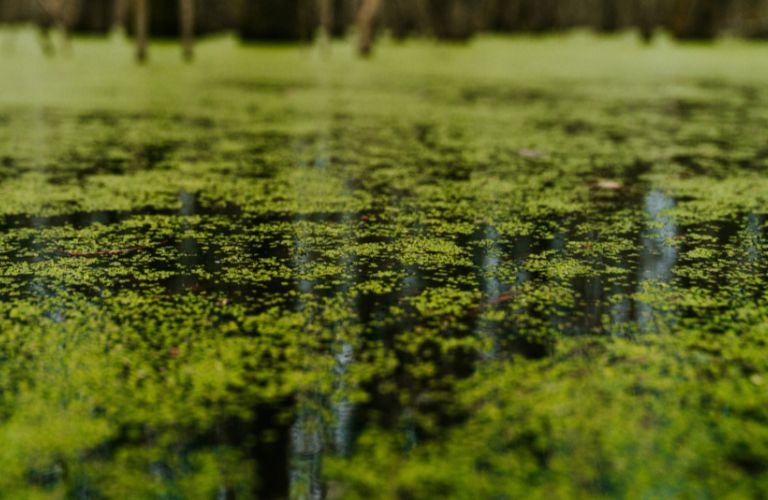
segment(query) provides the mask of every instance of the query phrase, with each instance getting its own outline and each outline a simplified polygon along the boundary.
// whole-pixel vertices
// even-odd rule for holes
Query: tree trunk
[[[116,32],[124,32],[126,20],[126,16],[128,12],[128,4],[127,0],[115,0],[113,6],[111,31]]]
[[[136,56],[138,63],[143,63],[147,60],[148,52],[147,46],[148,40],[148,11],[147,0],[135,0],[135,25],[136,47],[137,49]]]
[[[395,39],[402,40],[413,34],[426,33],[431,30],[430,18],[428,13],[428,9],[423,0],[390,0],[384,4],[382,11],[383,23]]]
[[[382,5],[382,0],[363,0],[359,10],[357,18],[358,36],[358,49],[361,56],[368,57],[371,52],[373,44],[375,32],[375,28],[374,24]]]
[[[642,39],[644,43],[648,44],[652,41],[657,25],[657,18],[658,12],[654,12],[654,6],[650,0],[635,0],[635,5],[634,18]]]
[[[608,33],[615,32],[620,28],[620,26],[618,7],[615,0],[602,0],[601,11],[600,31]]]
[[[318,0],[318,4],[319,22],[322,35],[326,41],[331,38],[334,24],[334,9],[333,0]]]
[[[107,34],[112,27],[113,20],[114,0],[78,0],[73,3],[69,1],[70,5],[70,9],[73,15],[70,21],[72,32],[79,33]]]
[[[727,6],[727,0],[677,0],[673,21],[673,33],[677,39],[710,40],[716,38],[721,19]]]
[[[317,29],[317,21],[310,21],[315,9],[313,7],[316,0],[245,0],[241,2],[239,35],[244,40],[298,41],[306,39],[308,31]]]
[[[332,38],[343,38],[347,33],[349,27],[354,23],[355,17],[355,6],[353,0],[333,0],[333,15],[331,31]]]
[[[183,56],[186,61],[192,61],[194,54],[194,27],[195,23],[194,0],[179,0],[180,26]]]
[[[461,41],[467,41],[474,33],[475,29],[473,15],[473,6],[466,0],[428,0],[426,4],[433,34],[433,35],[442,40]]]

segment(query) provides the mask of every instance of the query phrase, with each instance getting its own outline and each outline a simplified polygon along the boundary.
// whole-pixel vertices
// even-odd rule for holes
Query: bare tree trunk
[[[333,0],[318,0],[319,21],[322,35],[325,40],[330,40],[332,33],[334,23]]]
[[[112,32],[124,32],[127,10],[128,12],[128,2],[125,0],[115,0],[113,7],[112,18]]]
[[[656,19],[654,16],[659,14],[654,10],[651,0],[635,0],[634,18],[640,33],[643,43],[650,44],[653,38],[656,27]]]
[[[195,23],[194,0],[179,0],[180,27],[184,60],[185,59],[188,63],[192,61],[194,56],[194,27]]]
[[[52,12],[51,6],[46,0],[37,0],[37,5],[39,8],[39,12],[37,16],[36,22],[38,30],[38,34],[40,45],[44,54],[49,57],[55,55],[55,48],[51,36],[51,30],[55,23],[55,17]]]
[[[358,13],[357,19],[358,35],[358,49],[361,56],[366,57],[370,55],[374,39],[374,23],[381,8],[382,4],[382,0],[363,0]]]
[[[677,0],[675,13],[673,19],[673,34],[680,39],[709,40],[714,39],[717,35],[728,0]]]
[[[136,58],[139,63],[143,63],[147,60],[148,52],[147,46],[148,40],[148,25],[149,21],[148,16],[148,9],[147,0],[135,0],[135,34],[137,47]]]
[[[67,53],[70,51],[69,40],[69,35],[72,28],[75,24],[80,14],[81,5],[80,0],[37,0],[37,5],[40,11],[40,15],[38,22],[43,49],[46,54],[53,55],[55,48],[51,39],[51,30],[56,29],[61,33],[62,39],[62,52]]]
[[[63,41],[62,42],[62,52],[69,55],[71,52],[71,40],[70,38],[72,30],[76,24],[81,13],[82,4],[81,0],[59,0],[59,25],[62,32]]]
[[[618,7],[616,0],[602,0],[600,30],[603,32],[614,32],[618,30],[620,26]]]

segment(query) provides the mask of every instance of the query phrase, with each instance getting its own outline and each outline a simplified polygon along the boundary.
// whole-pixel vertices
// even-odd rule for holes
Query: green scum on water
[[[768,495],[768,327],[766,216],[768,212],[768,74],[763,46],[726,40],[709,47],[661,42],[644,48],[630,37],[596,38],[578,33],[562,37],[481,38],[467,46],[437,46],[425,41],[382,44],[374,61],[358,61],[350,44],[336,42],[326,51],[309,47],[242,47],[226,37],[201,44],[196,65],[183,65],[171,46],[158,46],[148,67],[133,67],[127,44],[75,39],[72,57],[46,60],[30,42],[0,58],[0,437],[0,493],[9,498],[757,498]]]

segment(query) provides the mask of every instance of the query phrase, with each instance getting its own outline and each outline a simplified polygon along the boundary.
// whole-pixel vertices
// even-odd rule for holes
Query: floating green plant
[[[482,38],[468,47],[436,47],[422,42],[382,46],[374,62],[357,61],[346,44],[334,44],[326,58],[305,48],[242,48],[223,38],[202,44],[197,64],[183,67],[170,47],[158,47],[146,69],[131,66],[120,45],[76,39],[72,59],[46,61],[24,53],[1,59],[0,99],[0,375],[0,492],[11,498],[57,497],[96,498],[310,497],[317,490],[336,498],[699,497],[758,497],[768,495],[768,401],[765,178],[768,105],[762,47],[731,42],[708,47],[637,47],[632,40],[570,36],[564,39]]]

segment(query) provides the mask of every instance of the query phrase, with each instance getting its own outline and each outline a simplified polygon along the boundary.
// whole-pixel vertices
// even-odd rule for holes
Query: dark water
[[[590,167],[589,174],[621,182],[621,190],[592,188],[578,209],[520,210],[499,217],[489,205],[469,216],[441,205],[448,199],[457,204],[475,202],[473,179],[506,174],[493,163],[512,162],[522,184],[548,170],[557,172],[559,157],[537,148],[502,150],[473,161],[464,154],[465,133],[430,121],[364,128],[344,112],[332,111],[319,132],[251,131],[238,124],[190,115],[87,113],[74,120],[83,131],[109,129],[109,134],[78,140],[47,158],[0,156],[3,179],[43,170],[52,189],[73,184],[87,188],[103,176],[129,177],[140,172],[167,172],[169,184],[185,184],[193,174],[176,172],[184,162],[206,164],[197,171],[205,180],[200,190],[168,189],[159,200],[136,209],[68,210],[56,205],[49,215],[18,213],[0,217],[0,232],[6,237],[0,255],[5,268],[0,296],[4,302],[29,301],[50,305],[45,317],[61,323],[85,303],[100,305],[109,316],[113,297],[135,294],[172,307],[188,297],[203,298],[217,309],[191,311],[190,325],[219,325],[227,336],[251,338],[263,335],[243,318],[269,312],[302,315],[307,336],[322,335],[310,354],[330,362],[322,380],[270,398],[246,401],[248,416],[224,412],[209,426],[176,443],[182,464],[193,451],[230,447],[252,462],[251,495],[260,498],[323,498],[329,491],[322,464],[327,456],[353,457],[358,439],[372,428],[399,437],[404,454],[424,442],[439,440],[467,418],[467,410],[454,403],[455,385],[490,363],[548,359],[559,340],[572,337],[638,337],[672,332],[681,321],[705,323],[713,308],[668,300],[680,291],[700,290],[713,294],[724,290],[740,299],[763,295],[763,281],[734,280],[734,274],[757,275],[765,270],[765,215],[742,211],[692,222],[675,218],[674,209],[690,199],[675,199],[663,186],[645,179],[655,166],[640,154],[616,168],[611,161]],[[550,118],[533,117],[532,126],[573,142],[596,136],[616,146],[630,143],[632,132],[560,111]],[[462,105],[549,105],[560,98],[543,90],[472,86],[459,93]],[[339,181],[338,202],[313,206],[312,179],[284,177],[290,169]],[[713,156],[682,151],[671,157],[682,177],[708,174]],[[307,85],[232,80],[222,86],[281,95]],[[580,185],[592,182],[581,173],[558,172],[530,198],[562,197],[558,176]],[[141,430],[135,439],[127,427],[101,450],[107,457],[136,442],[151,441],[151,433]],[[168,128],[177,133],[123,144],[131,127]],[[691,120],[701,109],[677,100],[662,114]],[[160,459],[152,465],[152,474],[171,484],[181,472]],[[53,130],[73,117],[49,109],[37,117]],[[279,379],[296,366],[283,366],[278,352],[272,374]],[[502,224],[515,216],[529,228],[512,232]],[[738,169],[754,170],[760,156],[739,162]],[[134,327],[130,315],[113,319],[126,328]],[[32,477],[32,484],[55,483],[57,478]],[[709,251],[703,262],[690,255],[701,248]],[[219,141],[235,143],[239,148],[217,150]],[[218,498],[236,496],[224,486]],[[430,246],[436,239],[451,247]],[[573,155],[582,147],[568,143]]]
[[[225,419],[214,429],[187,444],[190,448],[227,444],[243,451],[256,465],[255,473],[262,479],[254,493],[259,498],[286,498],[292,491],[308,498],[322,498],[327,492],[322,472],[323,457],[329,454],[347,456],[354,451],[357,435],[373,426],[404,435],[412,447],[422,440],[434,439],[464,417],[450,405],[451,382],[441,383],[440,380],[460,380],[472,374],[479,364],[518,355],[536,359],[550,353],[551,335],[649,335],[667,331],[692,311],[681,311],[644,300],[643,291],[650,287],[702,286],[675,275],[687,233],[707,234],[725,249],[741,234],[748,237],[744,256],[751,263],[763,262],[758,242],[765,237],[764,216],[748,214],[698,227],[683,227],[667,214],[676,201],[659,189],[651,189],[634,201],[630,212],[644,221],[631,234],[611,234],[633,244],[608,260],[593,260],[587,251],[578,258],[580,264],[611,271],[561,279],[526,267],[532,256],[555,262],[577,245],[577,251],[599,244],[603,236],[593,229],[584,234],[585,218],[534,220],[534,226],[554,229],[544,238],[540,232],[511,239],[502,237],[493,225],[478,225],[472,234],[455,240],[471,256],[471,266],[447,265],[428,269],[403,264],[396,258],[359,259],[354,253],[344,253],[334,264],[344,271],[336,280],[299,279],[250,285],[227,281],[220,276],[227,250],[206,239],[205,231],[218,231],[215,241],[221,241],[222,231],[237,236],[263,224],[285,222],[287,228],[306,221],[341,227],[341,246],[357,238],[361,213],[300,214],[251,217],[238,207],[206,208],[195,193],[179,192],[179,210],[91,211],[45,217],[31,215],[6,216],[1,224],[3,233],[21,229],[75,228],[80,231],[96,225],[116,225],[136,217],[174,217],[180,234],[208,219],[220,221],[213,229],[205,229],[201,235],[155,238],[141,251],[147,258],[135,263],[131,255],[76,257],[62,254],[50,241],[42,241],[33,232],[4,254],[5,262],[29,262],[81,259],[94,268],[116,261],[145,275],[171,272],[162,279],[126,279],[112,282],[110,292],[160,290],[165,294],[210,294],[245,306],[252,314],[268,307],[306,311],[330,297],[347,296],[355,285],[372,280],[371,273],[390,269],[403,276],[392,292],[349,295],[343,321],[358,325],[366,341],[354,343],[332,340],[325,347],[336,363],[329,375],[330,390],[301,392],[283,400],[259,404],[254,409],[255,420]],[[416,352],[401,349],[400,333],[434,324],[435,318],[423,318],[407,300],[453,279],[462,288],[477,291],[479,301],[444,322],[442,338],[476,337],[487,341],[487,350],[460,349],[441,353],[440,344],[423,343]],[[300,230],[293,234],[274,234],[242,250],[249,262],[271,259],[299,273],[312,267],[314,259],[328,259],[302,238]],[[396,370],[366,380],[361,389],[367,394],[367,402],[352,402],[335,394],[344,394],[345,376],[357,363],[368,363],[367,345],[380,344],[398,360]],[[68,296],[74,292],[97,302],[103,290],[82,289],[58,279],[19,274],[4,286],[13,293],[3,298]],[[563,296],[525,300],[526,294],[548,284],[562,290]],[[428,359],[438,370],[427,378],[415,377],[407,368]],[[498,308],[511,308],[512,313],[501,320],[489,319],[484,313]],[[626,208],[627,199],[602,206],[607,218],[612,206]],[[500,272],[505,264],[518,266],[512,275]],[[440,397],[421,399],[419,395],[430,391]],[[425,417],[436,424],[426,429],[421,423]],[[387,237],[362,239],[387,242]],[[62,311],[49,311],[53,318]],[[716,280],[704,286],[718,286]]]

